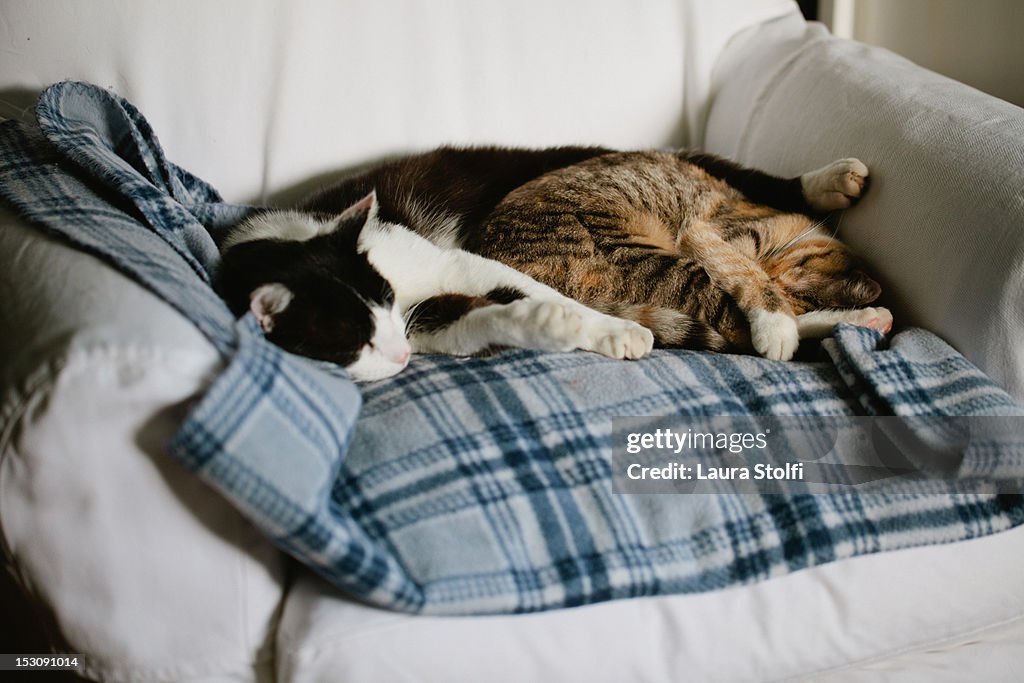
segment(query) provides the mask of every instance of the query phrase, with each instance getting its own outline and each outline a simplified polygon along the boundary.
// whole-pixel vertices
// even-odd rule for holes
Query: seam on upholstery
[[[21,424],[26,412],[36,399],[48,395],[53,386],[55,378],[59,375],[67,360],[67,353],[49,359],[25,374],[22,378],[12,383],[13,388],[6,392],[0,405],[0,477],[3,476],[5,461],[12,449],[11,444],[17,429]],[[3,515],[0,513],[0,551],[5,563],[12,567],[17,566],[12,561],[13,555],[6,541],[7,534],[4,530]],[[16,578],[21,586],[26,585],[19,573]]]
[[[280,669],[289,669],[297,670],[313,661],[321,658],[323,654],[336,650],[339,644],[352,642],[378,633],[382,631],[388,631],[403,627],[403,621],[397,613],[394,618],[390,618],[368,629],[336,635],[328,633],[311,642],[308,634],[299,642],[282,643],[280,637],[277,638],[277,658]]]

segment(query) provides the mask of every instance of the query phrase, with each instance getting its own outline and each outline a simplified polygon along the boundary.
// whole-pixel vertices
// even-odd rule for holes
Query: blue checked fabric
[[[222,493],[282,547],[346,591],[375,605],[412,612],[458,614],[529,612],[636,596],[705,591],[750,582],[855,555],[983,536],[1024,523],[1022,495],[961,494],[699,495],[623,495],[612,492],[610,437],[614,417],[670,415],[1021,415],[1021,408],[958,353],[926,331],[908,330],[887,341],[871,330],[843,326],[814,362],[780,363],[742,356],[660,351],[639,362],[614,362],[592,354],[513,351],[485,359],[420,356],[398,377],[357,388],[342,373],[289,355],[266,343],[251,317],[236,322],[208,286],[218,256],[210,235],[240,219],[250,209],[224,204],[210,186],[167,161],[143,117],[124,99],[85,83],[61,83],[42,93],[36,127],[10,122],[0,125],[0,196],[31,221],[111,263],[184,313],[222,352],[227,367],[188,415],[168,451]],[[1018,451],[993,451],[976,467],[979,472],[1020,471]]]

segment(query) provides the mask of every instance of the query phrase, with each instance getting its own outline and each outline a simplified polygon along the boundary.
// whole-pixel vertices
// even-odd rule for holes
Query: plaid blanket
[[[36,126],[12,121],[0,124],[0,196],[29,221],[106,260],[179,310],[205,334],[225,358],[226,368],[188,415],[167,451],[222,493],[282,547],[348,592],[377,605],[409,611],[455,614],[534,611],[634,596],[709,590],[759,580],[853,555],[967,539],[1024,523],[1024,497],[977,492],[895,495],[850,491],[824,495],[624,495],[613,492],[610,444],[613,417],[663,415],[1022,415],[1020,407],[957,352],[924,330],[906,330],[888,341],[871,330],[842,327],[813,362],[781,363],[743,356],[661,351],[639,362],[615,362],[591,354],[512,351],[485,360],[421,356],[396,378],[358,388],[339,370],[289,355],[266,342],[249,316],[237,322],[209,286],[218,257],[211,235],[242,218],[250,209],[225,203],[208,184],[167,161],[141,113],[120,97],[85,83],[54,85],[39,97]]]

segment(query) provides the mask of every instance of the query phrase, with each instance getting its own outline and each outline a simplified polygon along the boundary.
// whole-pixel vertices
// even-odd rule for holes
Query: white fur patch
[[[220,246],[221,250],[243,243],[263,239],[277,239],[289,241],[304,241],[331,231],[336,225],[336,221],[324,221],[304,213],[295,211],[270,211],[249,218],[233,228]]]
[[[441,248],[448,249],[460,247],[459,234],[460,220],[456,215],[445,212],[439,209],[431,209],[410,199],[404,203],[409,216],[409,224],[417,226],[430,241]]]

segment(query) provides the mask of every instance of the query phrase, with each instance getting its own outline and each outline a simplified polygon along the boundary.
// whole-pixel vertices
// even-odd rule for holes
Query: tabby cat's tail
[[[620,304],[603,309],[604,313],[636,322],[651,330],[655,340],[655,346],[661,348],[680,348],[696,350],[723,351],[727,345],[726,339],[707,323],[695,319],[674,309],[645,304]]]

